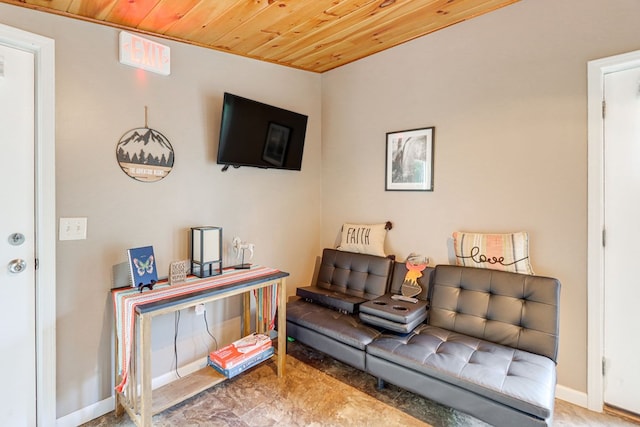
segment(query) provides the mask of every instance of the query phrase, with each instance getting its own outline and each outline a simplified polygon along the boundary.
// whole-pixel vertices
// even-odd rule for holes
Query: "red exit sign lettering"
[[[127,32],[120,32],[120,62],[123,64],[146,70],[166,76],[170,74],[170,48],[166,46]]]

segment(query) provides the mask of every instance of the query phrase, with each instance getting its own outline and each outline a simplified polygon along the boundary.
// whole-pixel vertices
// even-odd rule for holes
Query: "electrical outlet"
[[[203,315],[205,312],[205,305],[203,304],[198,304],[194,307],[195,311],[195,314],[198,315]]]

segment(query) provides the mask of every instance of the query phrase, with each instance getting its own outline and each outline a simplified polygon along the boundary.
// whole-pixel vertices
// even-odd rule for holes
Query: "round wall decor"
[[[131,129],[122,136],[117,145],[116,152],[117,160],[120,166],[125,173],[132,178],[144,182],[154,182],[166,177],[172,169],[174,161],[174,151],[168,139],[158,131],[147,127]]]

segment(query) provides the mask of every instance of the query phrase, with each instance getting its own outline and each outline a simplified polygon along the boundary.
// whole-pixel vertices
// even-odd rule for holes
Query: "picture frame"
[[[390,132],[386,133],[386,154],[385,191],[433,191],[434,149],[434,140],[435,126],[415,129]]]
[[[262,158],[266,162],[279,167],[283,166],[289,141],[291,129],[285,126],[270,121]]]

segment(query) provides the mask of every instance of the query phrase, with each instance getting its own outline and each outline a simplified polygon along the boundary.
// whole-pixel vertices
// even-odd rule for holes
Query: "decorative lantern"
[[[192,274],[202,278],[222,274],[222,227],[203,226],[201,227],[195,227],[191,228],[191,268]]]

